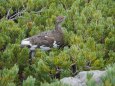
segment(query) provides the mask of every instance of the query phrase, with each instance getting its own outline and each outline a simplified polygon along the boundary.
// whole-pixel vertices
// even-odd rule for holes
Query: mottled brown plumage
[[[25,41],[29,41],[32,45],[37,45],[39,47],[43,45],[43,46],[50,47],[50,48],[54,46],[54,45],[58,46],[62,46],[64,42],[63,33],[61,28],[61,24],[63,20],[64,22],[65,17],[61,16],[58,16],[56,19],[55,29],[49,31],[41,32],[40,34],[30,37],[26,39],[25,40]]]

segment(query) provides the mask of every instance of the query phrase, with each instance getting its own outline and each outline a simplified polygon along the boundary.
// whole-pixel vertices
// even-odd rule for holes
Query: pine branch
[[[7,13],[6,18],[7,20],[10,15],[11,8],[10,7]]]
[[[32,12],[38,14],[42,12],[47,8],[45,7],[40,10],[35,12],[36,11]]]
[[[20,15],[21,17],[21,13],[22,15],[26,10],[27,9],[20,11],[19,11],[15,14],[9,17],[10,20],[14,20],[18,18]]]

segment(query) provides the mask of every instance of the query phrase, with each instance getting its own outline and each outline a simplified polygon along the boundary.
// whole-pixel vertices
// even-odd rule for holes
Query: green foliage
[[[90,86],[96,86],[96,84],[94,80],[92,78],[93,74],[89,73],[87,75],[87,85]]]
[[[50,84],[48,83],[42,83],[41,86],[69,86],[69,85],[61,83],[60,81],[56,81]]]
[[[7,69],[5,68],[2,70],[0,70],[0,85],[3,86],[12,86],[10,85],[15,86],[15,80],[16,80],[19,69],[17,65],[14,65],[11,69]]]
[[[1,63],[2,61],[4,66],[2,67],[8,67],[8,68],[15,64],[15,63],[19,65],[19,66],[23,66],[23,67],[27,65],[28,64],[28,60],[29,56],[28,53],[28,49],[26,48],[21,49],[20,46],[21,45],[14,44],[10,45],[9,45],[3,53],[1,57]]]
[[[107,65],[115,62],[115,20],[114,22],[115,16],[115,5],[114,0],[58,0],[0,0],[0,71],[10,71],[10,70],[14,71],[14,69],[12,70],[12,65],[13,67],[16,63],[19,67],[19,72],[23,75],[24,73],[23,79],[26,79],[23,83],[24,86],[33,85],[37,86],[41,84],[41,86],[63,86],[62,83],[58,82],[54,82],[54,79],[51,78],[51,76],[55,76],[56,72],[56,67],[60,67],[61,71],[61,78],[69,76],[71,76],[71,66],[73,63],[76,64],[78,72],[79,71],[86,70],[84,67],[89,66],[91,70],[94,69],[102,69]],[[47,52],[42,51],[39,49],[36,50],[36,54],[34,59],[32,59],[32,65],[29,64],[29,49],[27,48],[20,48],[20,46],[21,40],[29,36],[34,36],[32,35],[38,34],[43,31],[50,30],[54,29],[55,18],[60,15],[62,15],[66,16],[65,22],[61,25],[63,26],[65,47],[64,48],[56,49],[52,49],[51,51]],[[13,74],[19,79],[14,80],[14,76],[11,82],[10,83],[10,79],[6,80],[7,83],[4,82],[4,79],[6,76],[2,76],[3,80],[0,80],[1,84],[5,83],[5,85],[9,86],[13,86],[17,85],[21,83],[22,84],[21,80],[18,78],[22,75],[20,74]],[[102,85],[110,86],[113,85],[113,81],[111,80],[106,79],[106,80]],[[91,80],[91,84],[89,81],[89,86],[93,84],[94,82],[95,81]],[[115,81],[112,76],[108,77],[111,78]],[[91,63],[88,66],[87,63]],[[29,76],[33,76],[34,77],[29,77]],[[6,75],[9,74],[8,72]]]
[[[29,76],[26,81],[25,79],[23,82],[23,86],[35,86],[35,81],[36,79],[31,76]]]
[[[107,68],[107,75],[103,77],[102,78],[104,85],[107,86],[108,84],[112,86],[114,86],[115,85],[114,80],[115,82],[115,64],[114,64],[107,66],[106,70]]]

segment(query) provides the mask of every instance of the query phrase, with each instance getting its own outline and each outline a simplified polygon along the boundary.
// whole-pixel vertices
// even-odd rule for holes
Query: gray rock
[[[79,74],[74,77],[68,77],[61,79],[61,82],[67,84],[69,84],[71,86],[86,86],[87,76],[88,72],[90,74],[92,74],[92,78],[96,83],[100,83],[101,82],[101,78],[99,77],[103,77],[101,76],[105,75],[106,71],[103,71],[95,70],[93,71],[85,71],[79,72]]]
[[[62,79],[61,78],[61,82],[62,82],[71,86],[82,86],[81,82],[78,78],[72,77],[67,77]]]

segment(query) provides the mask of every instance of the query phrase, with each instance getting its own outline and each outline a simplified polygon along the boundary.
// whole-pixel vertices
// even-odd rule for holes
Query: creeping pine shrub
[[[5,41],[3,37],[2,36],[1,34],[0,37],[0,44],[1,42],[0,46],[0,50],[4,47],[5,43]]]
[[[17,77],[17,76],[19,69],[17,65],[14,65],[13,67],[9,69],[5,68],[2,70],[0,70],[0,85],[3,86],[12,86],[10,85],[15,86],[16,86],[16,82],[15,84]]]
[[[104,85],[105,86],[114,86],[115,85],[114,80],[115,82],[115,64],[111,64],[113,65],[109,65],[106,67],[107,73],[106,75],[102,77],[102,81]]]
[[[70,86],[67,84],[65,84],[59,81],[55,81],[55,82],[48,84],[50,83],[41,83],[41,86]]]
[[[25,80],[23,81],[23,85],[21,86],[35,86],[35,81],[36,79],[31,76],[30,76]]]
[[[2,58],[0,58],[3,63],[3,66],[9,68],[16,63],[17,64],[19,65],[17,66],[23,66],[21,67],[27,66],[28,63],[29,53],[28,49],[26,48],[21,49],[20,46],[21,45],[16,44],[12,44],[8,46],[3,53],[1,57]]]
[[[71,66],[72,64],[76,64],[77,71],[99,69],[104,69],[106,65],[110,64],[111,63],[115,63],[115,24],[114,20],[115,12],[114,10],[115,6],[114,0],[0,0],[0,71],[6,71],[6,68],[9,72],[15,64],[20,67],[19,68],[20,76],[24,74],[23,79],[27,79],[20,84],[25,85],[33,85],[38,86],[42,85],[55,86],[63,85],[59,82],[58,81],[54,81],[55,79],[51,77],[56,75],[56,67],[59,67],[61,71],[60,76],[60,78],[71,76]],[[54,29],[55,27],[55,18],[60,15],[65,16],[66,16],[66,18],[62,25],[64,33],[64,41],[65,43],[64,48],[54,49],[50,51],[46,52],[39,50],[41,49],[36,49],[36,53],[31,65],[29,63],[29,49],[25,47],[26,48],[20,48],[20,44],[22,39],[38,34],[41,32]],[[1,86],[16,86],[22,81],[19,79],[15,81],[13,76],[10,82],[10,78],[3,75],[1,81],[0,79]],[[105,76],[105,80],[102,85],[110,86],[113,85],[114,78],[112,75],[114,73],[110,74],[109,73],[108,79]],[[91,81],[91,84],[89,81],[89,85],[91,85],[95,82]],[[114,68],[111,64],[110,68]],[[17,77],[18,74],[13,74]],[[111,80],[108,80],[109,78],[113,78]],[[5,74],[9,76],[9,73]],[[13,69],[12,72],[14,71]]]

